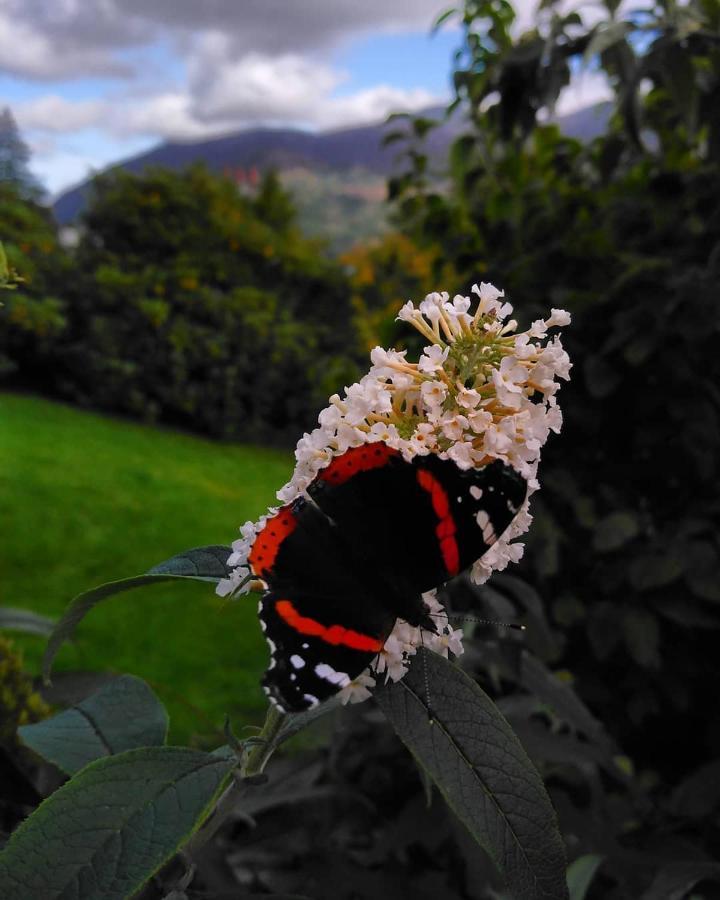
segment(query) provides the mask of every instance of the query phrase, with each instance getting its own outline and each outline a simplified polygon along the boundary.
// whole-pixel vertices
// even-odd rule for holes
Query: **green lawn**
[[[148,427],[86,412],[35,397],[2,394],[0,398],[0,605],[23,607],[57,617],[75,594],[99,583],[139,573],[179,551],[204,544],[228,544],[237,536],[239,524],[264,512],[291,472],[292,455],[267,449],[222,444],[168,430]],[[55,668],[129,672],[145,678],[165,701],[171,713],[171,740],[186,741],[221,728],[225,712],[231,713],[235,727],[259,723],[264,702],[258,681],[267,661],[267,650],[257,622],[256,596],[228,602],[214,596],[213,586],[194,583],[155,586],[116,596],[93,610],[78,630],[76,642],[61,651]],[[37,674],[44,639],[22,637],[27,667]]]

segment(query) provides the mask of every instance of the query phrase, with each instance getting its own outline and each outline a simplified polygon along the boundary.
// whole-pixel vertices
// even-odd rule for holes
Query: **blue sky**
[[[450,26],[431,36],[430,25],[447,4],[431,0],[265,0],[63,0],[0,0],[0,104],[11,107],[33,152],[33,169],[51,193],[56,193],[114,161],[135,154],[163,140],[193,140],[259,125],[290,125],[319,130],[382,120],[390,111],[416,111],[446,101],[450,95],[449,72],[460,33]],[[528,21],[530,0],[519,0],[521,17]]]

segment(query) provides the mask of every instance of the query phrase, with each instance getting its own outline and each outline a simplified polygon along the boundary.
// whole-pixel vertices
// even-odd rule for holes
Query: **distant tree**
[[[263,176],[253,204],[255,212],[259,219],[279,232],[286,232],[291,226],[295,224],[296,212],[291,195],[283,186],[277,173],[273,170],[269,170]]]
[[[263,215],[255,208],[256,199],[239,193],[234,179],[213,175],[202,165],[179,172],[150,168],[139,176],[116,170],[96,179],[83,220],[82,236],[74,256],[79,276],[67,289],[72,337],[58,366],[57,382],[68,383],[62,389],[76,401],[154,419],[170,421],[215,434],[261,440],[295,440],[299,429],[311,427],[324,398],[353,379],[355,372],[349,356],[355,349],[347,276],[339,264],[321,257],[317,244],[288,226],[293,208],[279,215],[289,198],[269,181]],[[268,224],[274,209],[278,227]]]
[[[37,181],[28,168],[30,157],[30,150],[21,135],[14,117],[10,109],[6,106],[0,113],[0,184],[12,184],[22,196],[35,197],[40,191],[40,187]]]

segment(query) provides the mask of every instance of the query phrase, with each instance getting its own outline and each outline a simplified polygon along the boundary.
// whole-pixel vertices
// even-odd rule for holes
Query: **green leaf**
[[[585,64],[589,63],[593,57],[602,53],[612,46],[624,40],[632,28],[631,24],[627,22],[616,22],[603,25],[597,27],[585,50],[584,57]]]
[[[568,683],[561,680],[554,674],[534,655],[524,651],[521,658],[520,681],[523,687],[552,709],[558,717],[562,719],[573,728],[599,743],[605,743],[609,740],[601,724],[592,714]],[[610,749],[609,743],[605,749]]]
[[[156,747],[132,750],[92,762],[45,801],[17,829],[0,855],[0,900],[31,898],[38,900],[121,900],[132,896],[177,851],[202,822],[225,785],[236,762],[235,756],[223,758],[185,748]]]
[[[714,811],[720,807],[720,759],[715,759],[696,770],[675,787],[670,798],[670,804],[673,814],[680,817],[696,819],[701,819],[710,817]]]
[[[219,545],[211,545],[191,549],[174,556],[148,570],[148,575],[170,575],[195,579],[205,581],[216,582],[226,577],[232,569],[227,566],[227,559],[232,551],[230,547]]]
[[[554,811],[539,775],[509,725],[486,694],[459,668],[438,655],[421,650],[403,681],[377,687],[374,694],[381,708],[417,761],[427,772],[451,808],[497,866],[516,900],[560,900],[567,897],[564,853]],[[429,688],[434,724],[430,724],[426,684]]]
[[[665,586],[675,580],[683,574],[684,566],[682,560],[670,551],[666,553],[651,553],[633,560],[629,567],[629,579],[632,586],[639,591],[645,591]]]
[[[458,11],[455,7],[451,7],[437,16],[431,28],[431,35],[440,30],[447,21],[458,13]]]
[[[77,626],[92,608],[102,601],[116,594],[152,584],[158,584],[175,578],[215,582],[226,576],[229,570],[225,562],[231,552],[230,548],[214,545],[188,550],[153,567],[147,574],[106,583],[76,596],[70,603],[51,634],[43,657],[42,670],[43,679],[48,684],[53,661],[61,645],[72,636]]]
[[[11,608],[2,608],[0,612],[0,629],[16,631],[47,637],[52,631],[55,626],[55,621],[49,618],[26,610]]]
[[[639,525],[638,520],[634,513],[627,511],[619,511],[604,517],[597,523],[593,538],[593,548],[599,552],[607,552],[618,549],[639,534]]]
[[[683,900],[689,891],[702,881],[707,880],[720,881],[720,864],[712,862],[695,861],[674,863],[663,867],[657,874],[648,890],[642,895],[641,900]]]
[[[603,856],[595,854],[587,854],[578,858],[568,867],[567,874],[567,880],[570,897],[570,900],[585,900],[586,894],[595,875],[598,869],[604,860]]]
[[[691,571],[686,574],[686,579],[689,586],[694,595],[709,602],[720,603],[720,568],[716,568],[713,572],[705,572]]]
[[[275,740],[275,745],[279,745],[304,729],[318,719],[339,707],[341,703],[337,696],[326,701],[301,713],[292,713],[287,715],[281,727]]]
[[[168,717],[165,709],[147,684],[140,679],[130,675],[124,675],[110,682],[90,697],[58,715],[39,723],[19,727],[18,733],[25,744],[41,756],[71,775],[96,759],[140,747],[161,746],[167,737]]]
[[[660,633],[657,617],[642,608],[633,608],[628,610],[623,614],[621,622],[624,640],[629,652],[635,661],[640,665],[647,668],[658,668],[660,664],[660,655],[659,651]]]

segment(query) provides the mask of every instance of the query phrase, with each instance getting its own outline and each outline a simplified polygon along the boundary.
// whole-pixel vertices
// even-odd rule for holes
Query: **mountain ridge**
[[[321,132],[311,132],[293,128],[264,128],[246,129],[198,141],[163,142],[144,152],[109,165],[103,172],[118,168],[138,174],[150,165],[179,169],[196,162],[204,162],[215,172],[274,168],[280,171],[305,169],[318,173],[365,171],[370,178],[387,177],[393,172],[399,152],[399,145],[383,146],[382,137],[395,125],[386,123],[353,126]],[[570,136],[588,140],[605,130],[609,114],[609,104],[599,104],[557,119],[561,129]],[[84,207],[93,175],[58,195],[51,207],[60,226],[75,223]],[[462,121],[445,120],[427,135],[426,150],[431,159],[443,159],[452,141],[463,129]],[[443,109],[425,110],[422,115],[430,117],[442,117]]]

